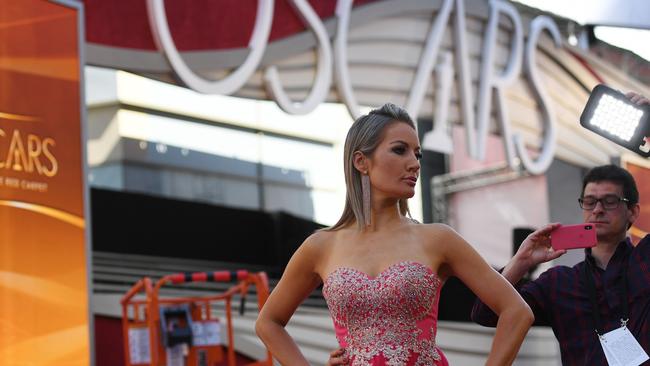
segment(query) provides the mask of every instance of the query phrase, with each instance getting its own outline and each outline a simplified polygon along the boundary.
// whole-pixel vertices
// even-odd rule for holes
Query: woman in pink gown
[[[271,294],[257,320],[256,332],[281,365],[308,365],[307,360],[284,328],[301,302],[320,284],[333,320],[337,339],[343,350],[332,354],[328,364],[383,366],[414,365],[420,366],[447,365],[447,360],[436,344],[437,317],[440,289],[448,277],[457,276],[485,303],[500,316],[487,365],[511,365],[533,319],[531,310],[511,286],[482,259],[471,246],[449,227],[441,224],[420,224],[410,218],[407,199],[413,196],[420,169],[421,149],[413,121],[403,108],[387,104],[357,119],[349,129],[344,148],[344,167],[347,192],[344,212],[336,225],[312,234],[293,255],[281,279]]]

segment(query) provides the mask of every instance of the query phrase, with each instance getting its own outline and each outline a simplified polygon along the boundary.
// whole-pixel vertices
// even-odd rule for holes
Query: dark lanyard
[[[588,295],[592,305],[593,323],[595,332],[600,336],[604,333],[603,325],[600,317],[600,313],[597,300],[597,295],[595,285],[595,281],[592,272],[593,265],[585,258],[585,265],[583,268],[583,278],[586,285]],[[622,307],[621,326],[625,326],[629,320],[628,315],[628,300],[627,293],[628,289],[627,276],[627,268],[628,260],[626,259],[623,264],[622,277],[622,298],[621,305]]]

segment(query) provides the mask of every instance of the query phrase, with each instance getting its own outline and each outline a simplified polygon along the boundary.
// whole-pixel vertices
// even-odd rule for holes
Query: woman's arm
[[[449,227],[441,225],[436,225],[435,243],[431,245],[443,250],[443,262],[440,269],[458,278],[466,285],[487,305],[499,316],[495,335],[486,365],[510,365],[514,360],[526,334],[534,320],[533,312],[511,285],[499,274],[489,266],[477,252],[461,237]]]
[[[535,280],[529,282],[524,286],[517,286],[520,281],[531,268],[538,265],[555,259],[566,253],[566,250],[552,250],[549,234],[561,224],[551,223],[531,233],[521,244],[516,254],[501,271],[502,276],[516,288],[519,293],[533,310],[536,325],[549,325],[548,317],[544,308],[545,302],[544,290],[549,285],[543,274]],[[473,308],[471,317],[474,322],[486,326],[495,327],[499,318],[482,302],[477,299]]]
[[[258,317],[255,327],[257,334],[277,360],[283,365],[309,365],[309,364],[285,329],[286,325],[298,306],[321,282],[319,275],[315,272],[316,260],[319,256],[321,238],[324,233],[320,232],[309,237],[294,254],[288,264],[280,280],[267,300]]]

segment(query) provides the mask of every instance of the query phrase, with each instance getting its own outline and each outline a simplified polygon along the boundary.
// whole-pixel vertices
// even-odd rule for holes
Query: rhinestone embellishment
[[[381,355],[389,366],[405,365],[416,357],[415,366],[430,366],[441,359],[435,344],[436,320],[425,322],[431,315],[441,283],[437,276],[426,266],[416,262],[408,261],[394,264],[373,278],[356,269],[341,267],[332,272],[324,282],[323,293],[336,326],[348,330],[344,335],[337,335],[339,343],[347,344],[346,349],[352,365],[365,365],[372,366],[373,359]]]

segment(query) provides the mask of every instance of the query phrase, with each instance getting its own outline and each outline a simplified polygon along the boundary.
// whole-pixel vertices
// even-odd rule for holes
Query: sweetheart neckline
[[[408,264],[414,264],[425,269],[428,273],[434,277],[436,281],[441,282],[441,280],[435,272],[428,266],[417,261],[413,260],[407,260],[394,263],[382,270],[376,275],[372,276],[365,272],[361,270],[352,267],[342,266],[338,267],[329,273],[324,279],[323,284],[327,283],[330,278],[337,272],[344,270],[348,270],[364,275],[367,279],[372,280],[376,280],[386,273],[392,269],[401,265]]]

